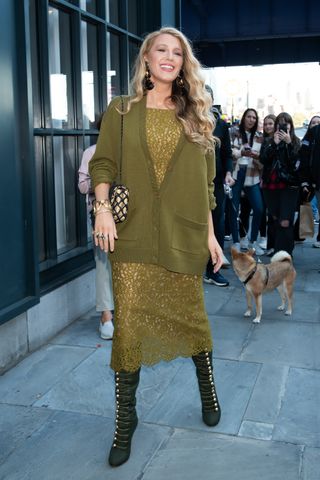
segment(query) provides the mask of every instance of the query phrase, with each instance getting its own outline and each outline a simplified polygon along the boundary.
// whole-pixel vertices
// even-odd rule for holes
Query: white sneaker
[[[240,243],[238,242],[235,243],[231,246],[239,252],[240,252]]]
[[[248,240],[247,236],[240,238],[240,246],[241,250],[247,250],[248,248],[249,241]]]
[[[264,252],[266,254],[264,255],[271,256],[274,254],[274,248],[271,248],[269,249]]]
[[[223,262],[222,266],[225,267],[230,266],[230,262],[229,261],[224,254],[221,255],[223,255],[222,259],[223,257]]]
[[[265,237],[260,237],[260,238],[258,243],[261,248],[265,250],[266,250],[267,246],[267,238]]]
[[[320,241],[315,241],[317,242],[314,242],[312,246],[315,248],[320,248]]]
[[[248,246],[250,247],[248,248],[253,248],[255,250],[255,254],[258,256],[264,255],[265,251],[260,247],[256,241],[254,242],[249,242]]]
[[[103,323],[100,321],[99,329],[100,337],[105,340],[108,340],[113,338],[114,327],[112,322],[111,320],[104,323]]]

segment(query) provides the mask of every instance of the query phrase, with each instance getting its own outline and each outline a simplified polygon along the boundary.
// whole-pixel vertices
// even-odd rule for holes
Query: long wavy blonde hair
[[[138,55],[135,62],[131,84],[131,91],[133,95],[129,101],[126,114],[130,109],[132,104],[140,101],[146,93],[144,86],[144,81],[146,69],[146,63],[144,59],[149,52],[156,38],[162,34],[168,34],[173,36],[180,41],[183,54],[183,75],[184,89],[177,87],[176,82],[172,81],[172,91],[170,99],[175,106],[176,116],[183,126],[185,134],[190,141],[200,145],[206,151],[212,151],[214,147],[214,139],[212,134],[214,126],[214,120],[210,112],[212,104],[211,96],[205,89],[205,83],[201,73],[201,65],[194,55],[188,39],[177,29],[170,27],[164,27],[147,35],[142,44]]]

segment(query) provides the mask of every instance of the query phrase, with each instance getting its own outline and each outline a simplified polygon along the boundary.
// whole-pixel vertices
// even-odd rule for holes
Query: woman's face
[[[309,127],[312,128],[317,125],[320,124],[320,117],[318,116],[316,116],[311,119]]]
[[[250,110],[246,113],[244,120],[244,126],[246,130],[250,130],[255,126],[257,119],[257,117],[254,111]]]
[[[148,63],[151,75],[151,79],[156,83],[170,83],[175,80],[177,76],[178,76],[183,64],[183,53],[180,41],[175,37],[169,34],[159,34],[154,40],[149,52],[145,56],[144,60]]]
[[[264,133],[268,135],[268,136],[273,135],[274,131],[274,120],[271,118],[266,118],[264,121],[263,127]]]

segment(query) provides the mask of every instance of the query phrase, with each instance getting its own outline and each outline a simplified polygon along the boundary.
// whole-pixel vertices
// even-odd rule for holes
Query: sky
[[[270,113],[278,114],[282,111],[286,111],[292,115],[296,127],[301,126],[304,121],[308,121],[314,114],[320,114],[320,64],[314,63],[307,63],[285,64],[255,66],[223,67],[212,68],[203,70],[206,81],[212,88],[214,92],[214,103],[221,105],[223,113],[227,114],[229,118],[241,118],[242,114],[246,108],[251,107],[256,109],[262,118]]]

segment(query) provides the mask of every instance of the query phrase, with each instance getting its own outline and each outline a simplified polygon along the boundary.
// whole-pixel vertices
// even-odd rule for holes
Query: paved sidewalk
[[[214,359],[217,388],[222,408],[222,420],[216,428],[209,428],[202,423],[199,396],[193,364],[190,359],[180,359],[142,370],[138,396],[139,425],[134,436],[131,458],[128,463],[116,469],[107,466],[105,461],[113,436],[114,399],[113,394],[113,375],[108,366],[112,343],[101,341],[97,334],[98,316],[92,311],[80,318],[45,346],[31,355],[0,378],[0,480],[205,480],[320,480],[320,273],[320,251],[307,242],[295,248],[294,259],[298,274],[295,290],[294,313],[290,318],[275,309],[279,302],[277,291],[264,296],[262,324],[258,325],[243,317],[245,306],[244,290],[230,268],[222,273],[230,280],[230,287],[224,288],[205,285],[206,302],[215,342]]]

